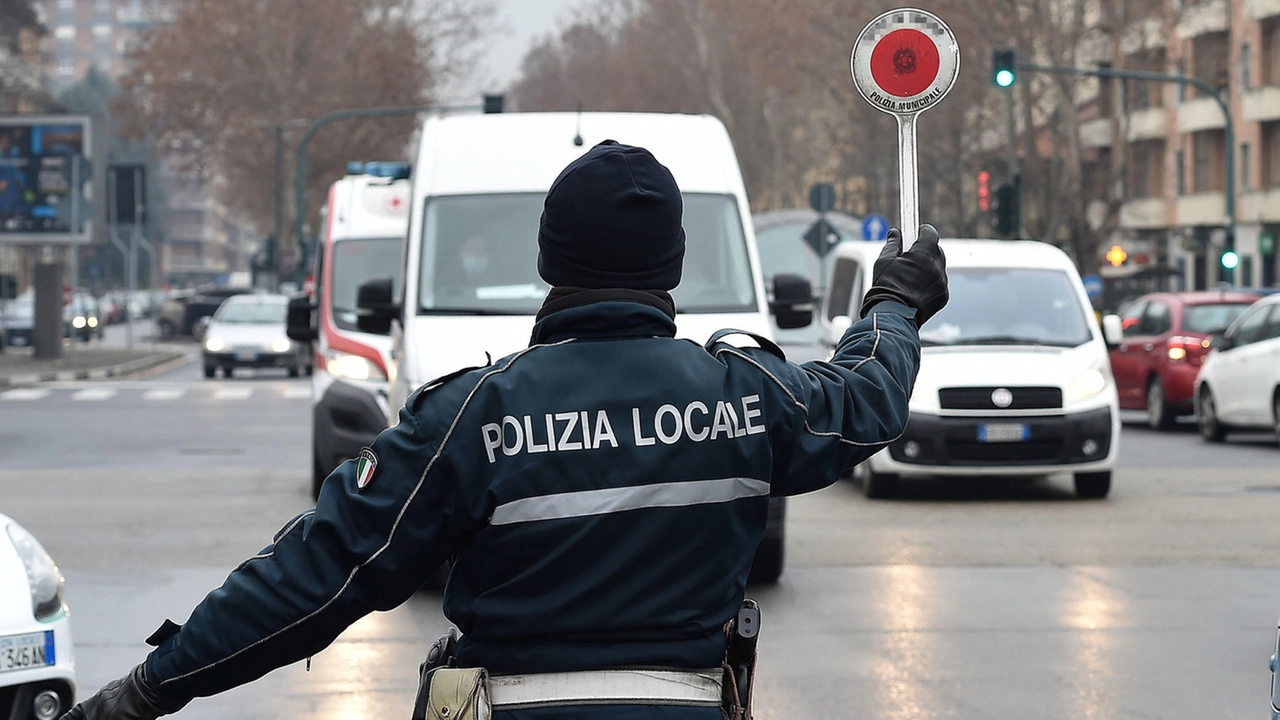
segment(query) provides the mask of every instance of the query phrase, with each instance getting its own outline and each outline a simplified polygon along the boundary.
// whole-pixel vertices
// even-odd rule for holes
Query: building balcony
[[[1092,120],[1086,121],[1081,124],[1079,132],[1081,147],[1088,149],[1106,147],[1113,145],[1113,131],[1111,119],[1105,118],[1099,118]]]
[[[1168,40],[1167,32],[1162,20],[1156,17],[1152,17],[1132,24],[1125,29],[1120,41],[1121,52],[1126,55],[1131,55],[1150,50],[1154,50],[1166,47]]]
[[[1243,116],[1246,121],[1255,122],[1267,122],[1280,119],[1280,86],[1270,85],[1250,90],[1244,94],[1243,103]]]
[[[1177,224],[1184,226],[1221,226],[1226,224],[1225,199],[1225,194],[1221,192],[1210,192],[1185,195],[1177,198],[1176,205]]]
[[[1177,108],[1178,130],[1183,133],[1190,133],[1208,130],[1224,129],[1226,125],[1226,118],[1217,100],[1211,97],[1201,97],[1181,103]]]
[[[1127,124],[1126,139],[1131,142],[1145,140],[1158,139],[1162,140],[1166,139],[1168,131],[1168,114],[1166,109],[1162,107],[1152,107],[1130,113],[1127,118]]]
[[[1245,0],[1244,14],[1247,19],[1254,20],[1261,20],[1275,16],[1280,15],[1280,0]]]
[[[1228,3],[1224,0],[1212,0],[1211,2],[1187,7],[1182,10],[1176,28],[1177,37],[1182,40],[1188,40],[1205,34],[1229,31],[1230,17]]]
[[[1127,229],[1155,229],[1169,227],[1168,204],[1164,198],[1137,198],[1125,202],[1120,209],[1120,226]]]
[[[1261,222],[1272,223],[1280,222],[1280,187],[1274,187],[1267,189],[1262,189],[1245,192],[1241,197],[1241,202],[1238,214],[1239,219],[1257,220]]]

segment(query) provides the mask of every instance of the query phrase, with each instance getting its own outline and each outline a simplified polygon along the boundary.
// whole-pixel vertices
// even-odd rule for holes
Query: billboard
[[[49,243],[88,242],[93,214],[83,191],[90,185],[92,148],[90,119],[85,116],[58,116],[0,116],[0,241]]]

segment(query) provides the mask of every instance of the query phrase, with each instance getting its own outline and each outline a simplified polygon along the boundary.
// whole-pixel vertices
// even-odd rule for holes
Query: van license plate
[[[978,441],[988,443],[1011,442],[1026,442],[1030,437],[1030,429],[1028,424],[986,424],[978,426]]]
[[[54,646],[54,632],[50,631],[0,637],[0,673],[54,665],[56,660]]]

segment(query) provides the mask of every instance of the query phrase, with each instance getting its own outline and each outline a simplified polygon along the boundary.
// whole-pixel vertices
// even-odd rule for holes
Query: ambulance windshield
[[[335,322],[341,329],[356,330],[357,308],[356,304],[358,287],[369,279],[380,276],[392,276],[395,289],[400,289],[403,275],[403,237],[392,238],[346,239],[335,242],[332,257],[332,289],[329,300]]]
[[[419,303],[420,313],[496,315],[535,315],[550,287],[537,275],[537,232],[545,195],[541,193],[518,194],[445,196],[427,199],[423,228],[423,246]],[[728,195],[684,194],[683,224],[686,231],[687,246],[682,283],[673,293],[680,313],[721,313],[755,311],[757,302],[747,248],[735,199]]]

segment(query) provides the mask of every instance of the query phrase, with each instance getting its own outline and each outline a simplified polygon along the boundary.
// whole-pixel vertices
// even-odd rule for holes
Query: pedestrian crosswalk
[[[77,403],[137,402],[154,403],[191,402],[234,403],[248,401],[305,401],[311,398],[310,385],[285,382],[256,383],[239,385],[221,383],[181,382],[144,382],[71,383],[0,390],[0,407],[6,405],[66,401]]]

